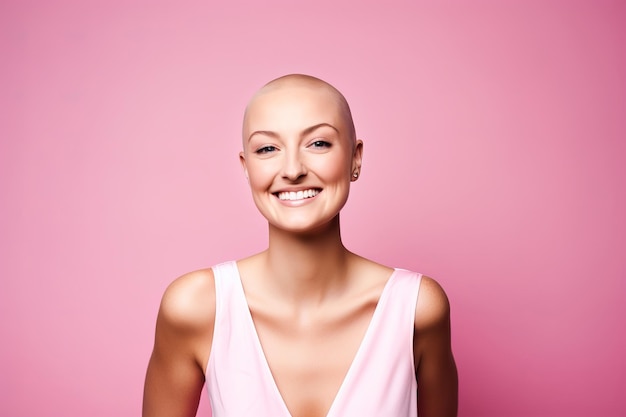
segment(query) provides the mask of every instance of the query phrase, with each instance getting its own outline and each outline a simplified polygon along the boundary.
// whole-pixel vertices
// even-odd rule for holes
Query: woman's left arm
[[[416,373],[418,384],[418,417],[456,417],[458,406],[458,375],[451,347],[450,306],[448,299],[444,291],[436,281],[428,277],[423,277],[417,302],[415,321],[414,350]]]

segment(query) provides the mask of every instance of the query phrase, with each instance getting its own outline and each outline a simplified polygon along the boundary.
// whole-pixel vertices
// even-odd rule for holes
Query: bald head
[[[246,140],[246,131],[248,131],[249,120],[252,112],[257,111],[259,106],[267,105],[267,101],[262,100],[273,93],[288,90],[308,90],[313,94],[322,95],[336,106],[344,125],[347,130],[346,134],[353,144],[356,142],[356,133],[349,105],[342,93],[330,84],[318,78],[312,76],[301,74],[290,74],[275,79],[266,84],[258,91],[253,96],[247,106],[244,115],[243,127],[244,141]]]

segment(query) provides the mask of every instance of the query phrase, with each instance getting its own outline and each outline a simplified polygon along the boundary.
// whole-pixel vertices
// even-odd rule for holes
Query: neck
[[[340,234],[338,216],[326,229],[306,234],[298,234],[277,229],[270,225],[269,236],[269,247],[266,253],[266,264],[271,275],[271,282],[267,283],[277,295],[301,303],[319,304],[327,297],[342,287],[346,281],[349,261],[352,255],[343,245]]]

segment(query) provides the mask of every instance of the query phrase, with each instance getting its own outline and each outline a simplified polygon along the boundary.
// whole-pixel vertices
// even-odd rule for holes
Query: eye
[[[265,154],[274,152],[278,149],[274,146],[270,145],[266,145],[256,150],[255,153],[260,154]]]
[[[323,140],[317,140],[313,142],[312,141],[311,147],[318,149],[330,148],[331,146],[332,145],[328,142]]]

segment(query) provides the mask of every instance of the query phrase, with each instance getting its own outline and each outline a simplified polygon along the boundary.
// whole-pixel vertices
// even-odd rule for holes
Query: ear
[[[248,172],[245,158],[245,154],[243,151],[239,153],[239,159],[247,181],[249,181]]]
[[[353,153],[352,159],[351,180],[354,181],[360,176],[362,163],[363,147],[363,140],[356,140]]]

